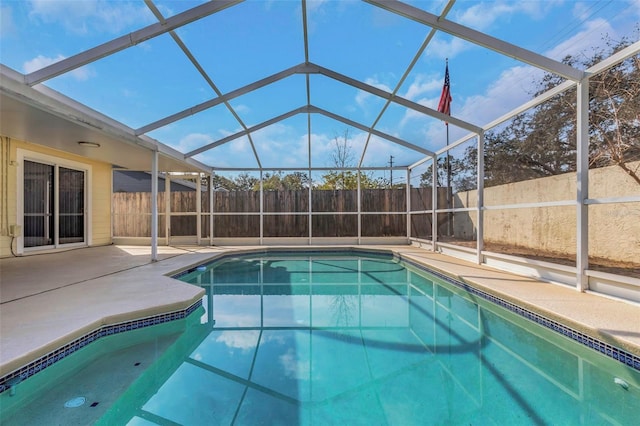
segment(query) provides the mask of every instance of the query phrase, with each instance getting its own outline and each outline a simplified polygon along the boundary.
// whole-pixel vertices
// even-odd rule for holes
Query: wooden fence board
[[[313,212],[334,212],[335,216],[313,214],[310,225],[308,215],[264,215],[264,237],[307,237],[312,226],[313,237],[357,237],[357,215],[340,215],[339,212],[357,212],[357,190],[313,190],[312,195]],[[113,193],[113,232],[116,237],[150,237],[151,193]],[[196,192],[181,191],[171,193],[170,207],[172,213],[181,213],[171,216],[170,231],[172,236],[187,236],[196,234]],[[406,212],[406,189],[367,189],[362,191],[362,212]],[[215,213],[260,213],[260,193],[256,191],[216,191],[213,195]],[[213,237],[260,237],[259,215],[233,215],[214,216]],[[264,191],[264,213],[307,213],[309,204],[308,190]],[[363,215],[363,236],[406,236],[406,217],[402,215],[382,215]],[[431,206],[431,193],[429,187],[411,191],[412,197],[420,197],[425,200],[425,206]],[[209,237],[209,216],[202,216],[202,238]],[[201,208],[203,213],[209,213],[209,193],[202,193]],[[165,193],[158,193],[158,212],[164,213]],[[160,215],[159,236],[164,237],[164,216]]]

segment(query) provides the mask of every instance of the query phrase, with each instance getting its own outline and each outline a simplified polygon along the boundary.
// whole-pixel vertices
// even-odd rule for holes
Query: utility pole
[[[393,160],[394,158],[391,154],[390,157],[389,163],[390,169],[390,188],[394,187],[393,186]]]

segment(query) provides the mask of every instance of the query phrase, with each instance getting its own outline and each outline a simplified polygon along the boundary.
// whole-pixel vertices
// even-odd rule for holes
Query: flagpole
[[[452,207],[451,172],[450,157],[449,149],[448,148],[450,140],[449,139],[449,129],[448,122],[445,122],[446,128],[446,138],[447,154],[446,161],[447,183],[447,208],[451,209]],[[448,214],[448,236],[451,236],[453,230],[452,221],[453,219],[451,211]],[[446,58],[446,72],[448,75],[448,58]],[[450,114],[450,105],[448,113]],[[449,94],[450,97],[450,91]]]
[[[448,148],[445,155],[447,155],[446,160],[447,184],[447,208],[450,209],[452,208],[452,198],[451,179],[451,175],[450,154]],[[448,214],[448,236],[451,236],[452,232],[452,221],[453,217],[451,211]],[[446,146],[449,147],[449,130],[448,123],[449,122],[445,123],[446,127]]]
[[[448,58],[446,58],[445,77],[442,91],[438,107],[438,111],[449,116],[451,114],[450,109],[450,105],[452,100],[450,92],[450,84],[448,66]],[[447,210],[452,209],[451,170],[449,148],[449,132],[448,121],[445,121],[446,129],[446,168],[447,205]],[[447,233],[449,237],[453,233],[452,226],[452,216],[451,212],[447,212]]]

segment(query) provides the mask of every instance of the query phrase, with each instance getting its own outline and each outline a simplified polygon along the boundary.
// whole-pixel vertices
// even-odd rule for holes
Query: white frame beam
[[[439,120],[451,123],[459,127],[477,133],[483,129],[479,126],[466,122],[455,117],[445,114],[433,109],[393,94],[378,88],[346,76],[326,68],[314,64],[310,64],[310,71],[315,67],[318,73],[325,76],[353,87],[393,102],[397,104],[424,114]]]
[[[415,66],[436,33],[436,29],[432,29],[429,33],[416,53],[402,76],[391,93],[392,97],[395,97]],[[392,101],[392,98],[389,98],[381,109],[378,115],[371,126],[371,128],[375,128],[388,108]],[[441,19],[445,17],[451,9],[455,3],[455,0],[449,0],[439,17]],[[363,163],[370,140],[371,134],[369,134],[366,141],[360,158],[359,165]]]
[[[306,113],[308,108],[305,106],[293,110],[268,120],[246,129],[225,137],[184,154],[186,158],[194,156],[234,140],[240,137],[244,136],[268,126],[284,120],[301,113]]]
[[[432,247],[433,251],[436,251],[437,245],[438,226],[437,207],[438,202],[437,169],[437,156],[435,153],[432,157],[432,221]]]
[[[157,204],[158,190],[158,151],[152,151],[151,162],[151,239],[151,262],[158,262],[158,208]]]
[[[577,150],[576,173],[576,260],[576,271],[577,275],[576,290],[583,292],[588,289],[588,278],[586,274],[588,267],[589,237],[588,214],[588,206],[584,201],[589,198],[588,190],[589,188],[589,79],[587,78],[577,85],[577,118],[576,129],[577,135],[576,146]]]
[[[369,132],[384,139],[426,155],[432,155],[432,152],[416,145],[412,144],[394,136],[369,128],[362,124],[314,106],[308,105],[293,110],[241,131],[235,133],[191,151],[185,154],[185,158],[191,157],[229,142],[246,135],[296,115],[306,113],[306,114],[317,113],[328,117],[364,131]]]
[[[238,89],[232,91],[219,97],[214,98],[158,120],[141,127],[135,130],[136,135],[147,133],[182,119],[229,101],[233,99],[261,88],[284,79],[292,75],[301,73],[300,69],[304,68],[304,64],[300,64],[282,71]]]
[[[477,135],[478,140],[477,145],[477,201],[476,199],[477,207],[477,233],[476,237],[477,249],[477,264],[483,264],[483,257],[482,252],[484,249],[484,133],[482,132]]]
[[[436,29],[512,58],[576,82],[581,81],[584,77],[584,72],[563,63],[496,38],[470,28],[442,18],[410,5],[394,0],[363,0],[381,8]]]
[[[389,141],[421,153],[425,155],[431,155],[432,152],[419,146],[412,144],[394,136],[385,133],[366,126],[337,114],[332,113],[323,109],[312,106],[309,106],[309,111],[313,113],[318,113],[327,117],[359,129],[377,136]]]
[[[215,13],[241,2],[243,0],[219,0],[214,2],[208,2],[166,19],[164,23],[160,22],[153,24],[131,33],[117,38],[45,67],[26,75],[23,80],[25,84],[32,86],[78,68],[82,66],[153,38]]]

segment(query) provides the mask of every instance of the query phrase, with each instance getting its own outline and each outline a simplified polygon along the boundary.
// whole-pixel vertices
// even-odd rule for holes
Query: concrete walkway
[[[238,250],[251,250],[259,247],[159,247],[159,262],[150,262],[150,247],[104,246],[28,257],[0,259],[0,377],[103,325],[184,309],[200,299],[203,289],[166,277],[173,273],[201,263],[217,255]],[[428,266],[571,327],[640,356],[640,306],[591,294],[580,293],[571,288],[542,282],[498,271],[411,246],[357,246],[372,250],[393,250],[402,257]]]
[[[200,298],[204,291],[198,287],[175,280],[165,276],[172,272],[204,261],[220,250],[213,248],[159,247],[159,262],[150,262],[150,247],[105,246],[73,250],[51,254],[4,259],[0,259],[0,377],[104,325],[185,309]]]

